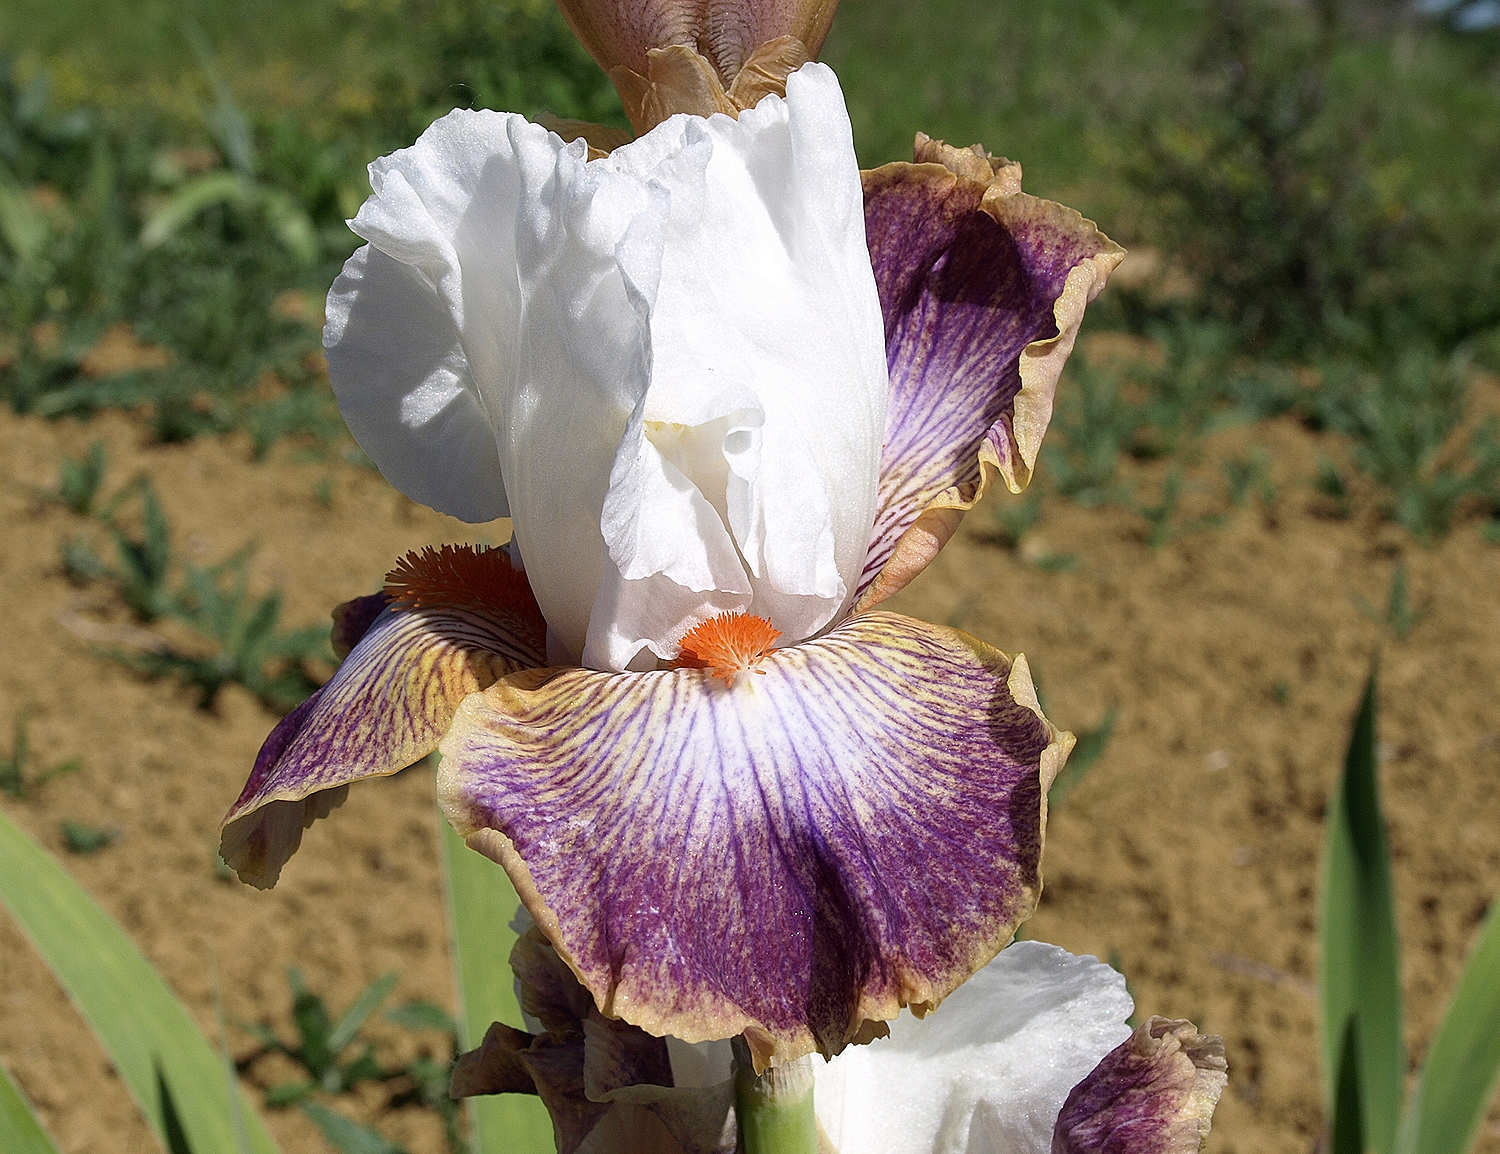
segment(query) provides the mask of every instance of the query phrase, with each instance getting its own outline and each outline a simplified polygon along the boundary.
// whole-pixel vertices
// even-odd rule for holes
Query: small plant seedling
[[[995,544],[1008,549],[1016,549],[1024,537],[1036,525],[1041,513],[1041,493],[1034,489],[1019,500],[1008,499],[1010,494],[1001,494],[995,507],[992,523],[993,527],[988,539]]]
[[[1427,616],[1429,609],[1425,606],[1420,609],[1415,608],[1410,600],[1407,572],[1404,562],[1398,559],[1393,569],[1390,589],[1385,610],[1377,610],[1361,597],[1355,600],[1364,615],[1384,626],[1397,641],[1404,641],[1416,626]]]
[[[76,772],[82,767],[79,759],[70,759],[33,777],[29,773],[30,749],[24,714],[18,713],[14,719],[13,741],[10,755],[0,761],[0,791],[18,800],[28,800],[36,790],[54,778],[69,773]]]
[[[388,1073],[375,1057],[372,1046],[357,1037],[371,1014],[379,1007],[396,983],[396,975],[390,972],[370,985],[336,1023],[332,1019],[323,998],[308,989],[299,970],[294,967],[287,971],[293,998],[293,1017],[299,1040],[294,1046],[283,1043],[270,1028],[260,1025],[243,1026],[263,1044],[260,1050],[236,1063],[242,1071],[271,1052],[288,1056],[304,1070],[308,1078],[271,1086],[266,1093],[268,1106],[283,1107],[290,1106],[319,1091],[335,1095],[349,1092],[363,1082],[386,1080]],[[345,1054],[360,1042],[352,1057]]]
[[[1315,490],[1329,501],[1328,512],[1336,519],[1348,519],[1352,514],[1353,510],[1351,493],[1342,471],[1334,460],[1325,454],[1320,454],[1314,485]]]
[[[149,623],[172,613],[174,606],[173,597],[168,584],[172,561],[169,528],[158,498],[151,483],[144,477],[118,494],[102,514],[114,538],[118,567],[108,570],[121,596],[139,621]],[[139,493],[141,502],[141,536],[133,536],[122,529],[114,519],[114,511],[133,491]]]
[[[173,615],[201,635],[217,644],[217,653],[201,658],[174,652],[137,655],[135,664],[155,675],[170,673],[198,690],[202,708],[210,708],[224,685],[233,682],[242,684],[271,709],[287,713],[318,687],[307,666],[310,661],[330,658],[327,627],[316,626],[285,633],[279,631],[281,599],[274,591],[253,602],[249,597],[247,567],[251,552],[249,547],[219,565],[205,568],[186,564],[183,584],[174,599]]]
[[[142,496],[142,536],[132,537],[113,523],[114,508],[131,493],[118,494],[103,514],[115,536],[120,565],[111,569],[80,540],[64,546],[64,569],[79,584],[108,576],[138,619],[149,622],[166,617],[180,622],[212,644],[210,653],[183,652],[176,648],[138,652],[110,651],[107,655],[151,677],[174,676],[197,691],[201,708],[211,708],[224,685],[234,682],[245,686],[269,708],[285,714],[306,698],[319,685],[310,663],[331,660],[327,627],[318,626],[287,632],[280,631],[281,596],[273,591],[254,601],[248,594],[248,564],[254,546],[248,546],[216,566],[182,565],[182,582],[174,589],[170,580],[173,568],[169,526],[151,485],[143,479],[130,488]]]
[[[1493,416],[1465,435],[1460,431],[1468,410],[1469,379],[1461,365],[1414,347],[1375,373],[1345,368],[1331,374],[1319,393],[1318,416],[1325,424],[1351,438],[1353,464],[1384,489],[1383,515],[1406,528],[1420,543],[1431,544],[1446,535],[1459,511],[1468,501],[1493,501],[1500,478],[1500,424]]]
[[[271,1086],[266,1092],[266,1104],[277,1109],[295,1105],[313,1121],[333,1145],[352,1154],[399,1150],[384,1138],[315,1100],[316,1094],[345,1095],[368,1081],[392,1086],[388,1106],[394,1109],[415,1102],[438,1113],[443,1122],[451,1154],[468,1154],[461,1124],[461,1104],[448,1097],[449,1075],[459,1049],[457,1022],[440,1007],[425,1001],[408,1002],[387,1011],[384,1019],[407,1030],[437,1032],[445,1037],[447,1057],[423,1055],[400,1066],[385,1066],[376,1058],[372,1046],[359,1037],[363,1027],[395,985],[396,974],[388,974],[370,985],[338,1022],[333,1022],[323,998],[308,990],[298,970],[288,970],[298,1042],[289,1046],[264,1026],[244,1026],[263,1044],[259,1050],[236,1063],[243,1072],[269,1053],[282,1054],[300,1065],[308,1077]]]
[[[1481,537],[1487,542],[1493,544],[1500,544],[1500,517],[1492,516],[1481,523],[1480,529]]]
[[[109,566],[101,559],[83,537],[73,537],[64,542],[62,548],[62,565],[65,577],[72,583],[81,586],[93,583],[110,575]]]
[[[1117,375],[1094,367],[1082,358],[1075,358],[1070,374],[1074,387],[1065,393],[1053,421],[1054,438],[1042,451],[1048,477],[1055,490],[1085,506],[1098,506],[1115,498],[1118,487],[1116,480],[1120,458],[1139,439],[1145,418],[1139,406],[1126,399]]]
[[[1279,704],[1284,705],[1290,700],[1291,692],[1290,685],[1284,680],[1277,680],[1273,685],[1271,690],[1273,699]]]
[[[1220,515],[1210,514],[1179,521],[1177,516],[1184,487],[1184,479],[1180,467],[1174,466],[1164,480],[1159,501],[1153,504],[1144,504],[1132,498],[1130,503],[1132,510],[1144,519],[1147,525],[1145,541],[1154,550],[1184,535],[1217,527],[1224,521]]]
[[[64,458],[59,465],[59,484],[52,497],[80,517],[90,515],[96,507],[107,468],[107,455],[103,443],[97,440],[92,443],[84,456],[79,459]]]
[[[1118,707],[1111,707],[1103,720],[1096,728],[1080,733],[1067,763],[1054,780],[1048,792],[1048,807],[1060,805],[1083,779],[1104,752],[1111,738],[1118,714]]]
[[[1039,554],[1031,562],[1037,568],[1047,572],[1071,573],[1078,570],[1080,563],[1077,555],[1069,553],[1052,553],[1048,552]]]
[[[1236,507],[1244,507],[1252,494],[1258,498],[1267,513],[1274,512],[1278,498],[1278,490],[1270,474],[1270,458],[1264,447],[1258,445],[1251,448],[1247,455],[1231,457],[1223,463],[1222,468],[1228,486],[1231,503]]]
[[[448,1013],[430,1002],[412,1001],[387,1011],[384,1017],[394,1024],[410,1030],[438,1032],[446,1037],[451,1057],[444,1060],[425,1055],[407,1063],[403,1071],[412,1084],[412,1090],[393,1097],[392,1106],[399,1106],[410,1100],[418,1101],[443,1117],[449,1154],[466,1154],[467,1148],[460,1122],[461,1104],[449,1095],[448,1088],[453,1063],[461,1049],[458,1024]]]
[[[97,827],[73,820],[66,820],[61,823],[61,830],[66,847],[70,852],[81,855],[93,854],[113,843],[120,836],[120,831],[115,828]]]

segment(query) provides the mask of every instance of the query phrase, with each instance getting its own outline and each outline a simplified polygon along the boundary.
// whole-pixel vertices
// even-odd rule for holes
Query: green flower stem
[[[804,1058],[790,1064],[769,1069],[760,1075],[755,1075],[749,1050],[742,1038],[735,1038],[732,1043],[735,1075],[735,1104],[739,1139],[738,1154],[818,1154],[818,1128],[814,1110],[813,1088],[814,1082],[811,1058]]]

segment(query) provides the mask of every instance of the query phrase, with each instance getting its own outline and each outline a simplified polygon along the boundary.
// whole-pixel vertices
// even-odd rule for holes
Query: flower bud
[[[615,84],[636,134],[643,134],[674,113],[735,115],[772,92],[784,95],[786,76],[817,55],[837,9],[837,0],[611,0],[558,0],[558,5],[575,34]]]

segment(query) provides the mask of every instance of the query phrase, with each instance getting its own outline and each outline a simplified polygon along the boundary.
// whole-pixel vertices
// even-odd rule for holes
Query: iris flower
[[[1043,718],[1026,664],[962,633],[877,608],[925,566],[996,477],[1016,492],[1026,485],[1083,312],[1122,252],[1075,212],[1021,192],[1018,165],[919,136],[913,160],[860,174],[837,79],[793,38],[761,53],[750,83],[713,86],[690,48],[650,49],[632,112],[640,136],[609,151],[508,114],[456,110],[370,170],[373,193],[351,225],[366,241],[332,287],[325,338],[331,379],[348,426],[388,479],[412,498],[472,523],[512,518],[510,548],[445,547],[407,556],[381,591],[336,610],[335,643],[346,655],[331,681],[274,729],[225,825],[222,855],[246,882],[271,886],[312,820],[329,814],[354,780],[394,773],[439,748],[438,798],[454,827],[507,872],[541,932],[605,1018],[691,1043],[743,1036],[757,1071],[880,1036],[903,1007],[930,1011],[998,953],[1038,900],[1047,788],[1074,741]],[[676,110],[682,75],[699,76],[711,116]]]
[[[1152,1018],[1133,1031],[1127,1022],[1134,1008],[1123,977],[1111,967],[1037,941],[1013,943],[922,1021],[903,1014],[887,1037],[849,1050],[812,1070],[821,1151],[843,1154],[1196,1154],[1210,1129],[1213,1110],[1227,1079],[1222,1039],[1200,1036],[1189,1022]],[[518,940],[512,958],[528,1029],[492,1025],[481,1047],[460,1058],[453,1077],[454,1096],[511,1092],[538,1094],[552,1117],[559,1154],[731,1154],[736,1148],[733,1075],[728,1043],[686,1044],[604,1017],[540,932],[533,928]]]

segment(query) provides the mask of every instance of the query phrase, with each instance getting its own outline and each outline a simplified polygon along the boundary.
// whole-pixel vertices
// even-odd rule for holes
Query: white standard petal
[[[881,314],[864,235],[863,198],[843,97],[831,69],[811,63],[789,78],[786,98],[769,97],[737,118],[676,116],[600,163],[665,189],[670,198],[657,283],[649,307],[651,381],[615,464],[601,525],[609,556],[583,659],[590,666],[618,669],[644,648],[662,658],[674,657],[679,638],[708,613],[738,608],[770,618],[789,644],[810,637],[836,618],[853,593],[869,542],[888,387]],[[704,499],[682,517],[680,489],[646,483],[666,466]]]
[[[471,521],[510,515],[537,599],[564,652],[579,654],[602,572],[601,511],[615,455],[649,380],[647,299],[655,290],[668,196],[645,182],[586,162],[584,150],[515,115],[459,111],[438,120],[414,145],[371,165],[373,193],[350,226],[370,243],[348,263],[330,298],[327,344],[332,383],[352,432],[390,481],[417,500]]]
[[[1012,944],[921,1021],[906,1014],[892,1024],[890,1037],[848,1050],[816,1071],[815,1103],[819,1121],[842,1154],[1049,1154],[1054,1123],[1069,1091],[1132,1032],[1126,1022],[1133,1009],[1122,975],[1093,958],[1074,956],[1055,946],[1029,941]]]

